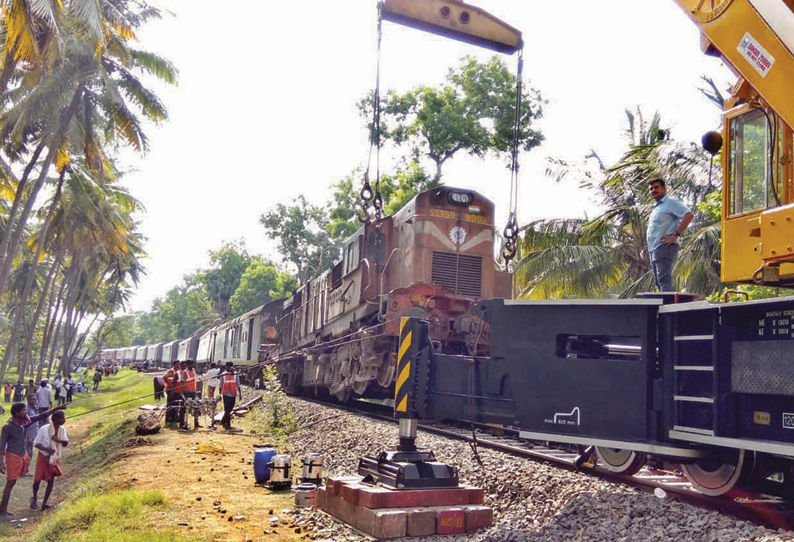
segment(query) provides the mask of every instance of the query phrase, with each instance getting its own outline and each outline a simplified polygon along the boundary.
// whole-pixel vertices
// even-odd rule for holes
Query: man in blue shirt
[[[694,216],[693,212],[680,200],[667,196],[666,182],[662,179],[658,178],[648,182],[651,195],[656,202],[650,214],[647,235],[647,245],[654,274],[655,282],[660,292],[673,291],[672,278],[672,269],[679,248],[678,239],[687,228]]]

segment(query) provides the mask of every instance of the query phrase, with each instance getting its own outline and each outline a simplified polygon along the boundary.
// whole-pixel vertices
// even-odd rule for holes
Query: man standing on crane
[[[672,276],[673,265],[679,249],[678,239],[687,228],[694,216],[693,212],[682,202],[667,195],[666,183],[662,178],[651,179],[648,184],[651,195],[656,202],[649,217],[647,235],[647,245],[656,284],[660,292],[673,291]]]

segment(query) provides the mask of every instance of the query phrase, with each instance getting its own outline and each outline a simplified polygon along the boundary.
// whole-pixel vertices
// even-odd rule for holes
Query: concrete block
[[[325,502],[327,491],[325,487],[318,487],[317,493],[316,508],[321,510],[325,510]]]
[[[446,507],[448,508],[439,509],[436,514],[436,534],[461,534],[465,532],[465,509],[457,507]]]
[[[430,508],[410,508],[405,510],[407,515],[406,534],[409,537],[417,537],[433,535],[436,531],[436,511]]]
[[[353,525],[358,529],[365,533],[378,539],[406,537],[407,517],[406,511],[401,509],[372,509],[359,506],[356,511],[356,520]]]
[[[464,507],[465,511],[465,527],[466,533],[472,533],[480,529],[488,527],[493,524],[493,511],[490,507],[484,506],[476,505]]]
[[[337,496],[329,496],[326,500],[326,511],[343,522],[353,525],[355,525],[356,513],[356,505],[344,500],[340,496],[336,495]]]

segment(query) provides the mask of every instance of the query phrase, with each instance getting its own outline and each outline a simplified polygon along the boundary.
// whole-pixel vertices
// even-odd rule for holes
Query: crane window
[[[770,135],[769,123],[766,116],[762,110],[754,110],[731,120],[730,176],[731,186],[731,214],[741,214],[768,208],[775,204],[771,175],[772,171],[770,167],[772,142]],[[778,170],[774,176],[775,188],[779,192],[781,174]],[[775,140],[780,146],[782,126]],[[770,118],[774,113],[769,112]]]

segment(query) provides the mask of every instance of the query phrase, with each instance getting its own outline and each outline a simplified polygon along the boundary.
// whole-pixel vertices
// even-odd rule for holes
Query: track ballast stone
[[[478,449],[482,465],[477,462],[468,443],[420,432],[417,440],[420,447],[432,449],[439,460],[459,467],[461,482],[485,489],[485,504],[494,509],[494,526],[469,535],[435,536],[412,539],[417,541],[478,542],[532,542],[585,541],[595,542],[672,541],[685,540],[695,542],[739,541],[748,542],[794,541],[794,532],[774,531],[712,511],[704,510],[688,504],[659,498],[631,487],[612,483],[584,474],[482,448]],[[383,449],[395,446],[398,437],[396,425],[361,417],[292,398],[286,398],[293,410],[298,431],[291,435],[286,453],[297,459],[308,453],[322,453],[324,476],[347,476],[356,474],[359,456],[376,454]],[[292,524],[308,527],[305,538],[313,540],[334,540],[340,542],[355,542],[371,540],[324,513],[314,509],[297,509]]]

